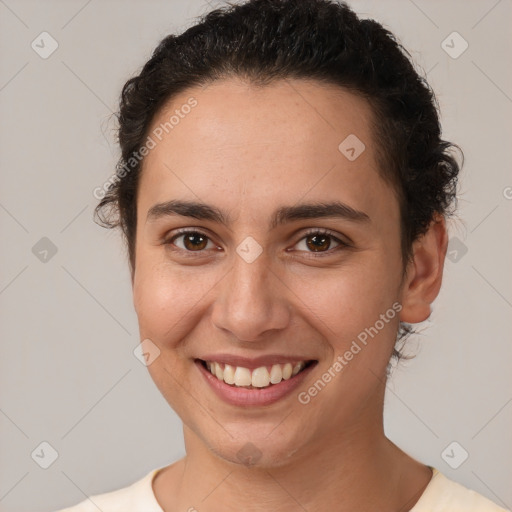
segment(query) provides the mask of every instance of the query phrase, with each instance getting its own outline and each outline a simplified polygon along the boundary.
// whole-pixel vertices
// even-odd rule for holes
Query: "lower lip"
[[[195,363],[198,368],[214,392],[223,400],[231,405],[242,406],[264,406],[272,404],[289,395],[301,384],[310,372],[316,366],[316,362],[312,363],[306,368],[294,376],[287,380],[282,380],[280,383],[271,385],[269,387],[260,389],[250,389],[239,387],[231,386],[220,380],[204,367],[200,361],[196,360]]]

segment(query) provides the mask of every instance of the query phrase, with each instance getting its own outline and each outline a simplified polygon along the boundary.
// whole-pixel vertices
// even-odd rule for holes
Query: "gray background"
[[[118,154],[113,137],[115,125],[112,117],[122,85],[149,57],[157,42],[169,32],[181,31],[211,7],[203,0],[171,1],[48,1],[0,0],[0,167],[0,218],[2,247],[0,265],[1,348],[0,391],[0,509],[12,511],[49,511],[79,502],[89,495],[125,487],[156,467],[165,465],[184,455],[180,421],[158,392],[145,368],[132,353],[139,340],[124,252],[119,236],[92,223],[93,189],[102,185],[114,169]],[[466,153],[458,216],[451,224],[451,261],[447,259],[444,285],[423,335],[409,341],[416,358],[396,370],[389,384],[385,419],[388,436],[412,455],[505,506],[512,507],[512,460],[511,311],[512,305],[510,224],[512,213],[511,139],[512,75],[510,63],[512,2],[508,0],[454,1],[350,1],[358,14],[378,19],[397,34],[435,88],[440,103],[445,137],[459,143]],[[449,57],[440,44],[455,30],[470,44],[459,58]],[[46,30],[60,46],[45,60],[30,45]],[[59,454],[48,470],[39,466],[52,451],[39,445],[46,440]],[[41,253],[48,241],[39,242],[44,236],[51,240],[58,252]],[[450,467],[463,456],[462,448],[470,457],[455,470]],[[461,40],[451,38],[452,53],[461,50]],[[449,459],[441,453],[454,441],[460,444],[448,449]]]

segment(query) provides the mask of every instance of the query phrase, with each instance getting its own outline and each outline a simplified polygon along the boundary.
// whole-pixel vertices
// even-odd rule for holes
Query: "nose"
[[[262,255],[250,264],[236,255],[232,268],[218,285],[218,290],[212,310],[212,321],[216,327],[231,334],[238,341],[256,342],[262,340],[267,331],[284,329],[289,323],[291,310],[287,296],[287,287],[283,284],[282,279],[271,268],[267,258]]]

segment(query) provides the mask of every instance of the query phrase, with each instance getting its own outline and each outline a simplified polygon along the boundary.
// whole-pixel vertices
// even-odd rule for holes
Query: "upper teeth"
[[[279,364],[275,364],[270,367],[263,366],[253,370],[243,367],[209,361],[206,361],[206,366],[214,376],[228,384],[240,387],[245,386],[251,386],[261,388],[269,386],[271,384],[277,384],[283,380],[287,380],[301,371],[306,365],[305,361],[301,361],[295,364],[287,363],[283,365]]]

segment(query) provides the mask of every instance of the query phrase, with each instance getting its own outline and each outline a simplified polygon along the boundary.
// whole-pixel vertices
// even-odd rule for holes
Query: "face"
[[[150,131],[156,144],[145,157],[137,200],[138,217],[133,295],[142,339],[149,339],[161,353],[147,368],[160,391],[191,433],[212,453],[238,464],[247,449],[258,464],[271,466],[294,460],[337,440],[342,432],[370,433],[380,423],[384,374],[394,345],[403,295],[399,208],[393,189],[379,177],[369,104],[362,99],[338,87],[297,80],[280,81],[260,89],[231,78],[200,88],[192,88],[177,96],[156,116]],[[232,380],[235,370],[238,383],[255,384],[252,389],[223,382],[208,372],[201,361],[216,361]],[[294,366],[299,361],[309,362],[304,370],[286,379],[286,362]],[[279,383],[264,386],[272,372]],[[174,114],[171,128],[160,128]]]

